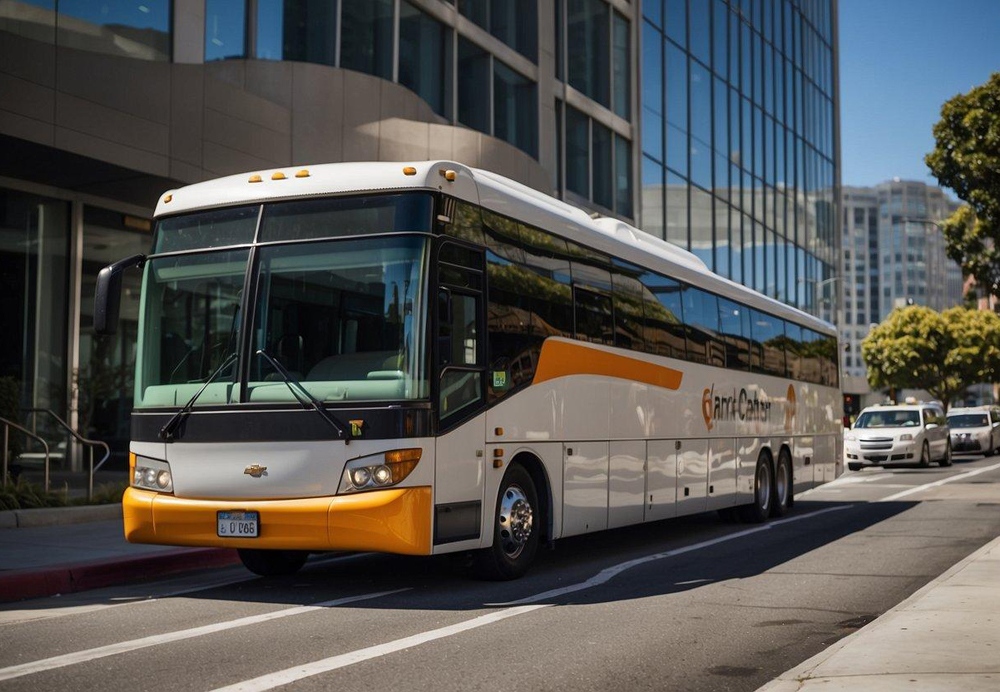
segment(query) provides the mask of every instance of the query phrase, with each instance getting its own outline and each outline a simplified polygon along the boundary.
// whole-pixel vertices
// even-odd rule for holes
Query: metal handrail
[[[8,480],[8,464],[9,430],[12,427],[28,436],[30,438],[36,440],[42,444],[45,452],[44,477],[44,489],[47,493],[49,489],[50,471],[50,453],[48,443],[42,438],[33,432],[15,422],[0,417],[0,423],[4,424],[3,445],[2,478],[5,486]]]
[[[32,427],[37,430],[37,413],[43,413],[49,415],[64,429],[72,435],[78,442],[89,447],[88,496],[88,500],[92,499],[94,475],[108,459],[111,453],[109,445],[103,441],[85,438],[76,431],[52,410],[44,408],[27,408],[22,410],[32,414]],[[95,446],[104,447],[105,453],[95,467],[93,451]]]

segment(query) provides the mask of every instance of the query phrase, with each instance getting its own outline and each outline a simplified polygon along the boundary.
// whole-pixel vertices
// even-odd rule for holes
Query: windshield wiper
[[[332,427],[338,432],[338,439],[345,440],[345,445],[349,444],[350,440],[346,434],[345,429],[305,387],[296,379],[275,359],[263,349],[258,349],[256,354],[265,358],[275,369],[281,375],[293,396],[306,408],[313,408]],[[295,391],[293,384],[300,389],[307,399],[308,403]]]
[[[233,351],[225,360],[207,379],[202,387],[198,391],[179,411],[174,414],[161,429],[158,436],[165,441],[173,438],[173,431],[182,419],[184,415],[191,411],[196,401],[207,388],[237,357],[237,353]]]

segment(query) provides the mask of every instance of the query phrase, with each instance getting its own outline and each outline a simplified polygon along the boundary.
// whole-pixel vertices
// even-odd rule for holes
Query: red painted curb
[[[219,548],[195,548],[165,551],[145,556],[70,564],[36,570],[22,570],[0,574],[0,603],[76,592],[116,585],[182,572],[223,567],[238,563],[239,559],[235,550]]]

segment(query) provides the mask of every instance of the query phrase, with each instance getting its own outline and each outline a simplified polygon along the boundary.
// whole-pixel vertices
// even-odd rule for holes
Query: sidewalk
[[[960,562],[884,615],[761,688],[758,692],[842,692],[863,690],[867,692],[951,692],[955,690],[971,692],[1000,690],[1000,537]]]
[[[12,529],[0,529],[0,603],[72,592],[132,582],[190,570],[212,568],[233,564],[238,561],[235,551],[218,548],[178,548],[166,546],[132,544],[125,541],[121,519],[106,521]]]

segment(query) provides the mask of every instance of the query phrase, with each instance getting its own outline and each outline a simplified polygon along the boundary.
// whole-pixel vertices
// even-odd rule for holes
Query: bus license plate
[[[222,537],[258,537],[259,525],[259,513],[254,511],[234,512],[219,511],[217,515],[217,536]]]

